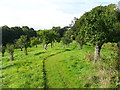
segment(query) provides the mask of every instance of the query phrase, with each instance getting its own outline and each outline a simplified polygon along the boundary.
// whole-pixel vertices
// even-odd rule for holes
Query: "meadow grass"
[[[29,48],[28,49],[28,55],[24,55],[24,52],[19,49],[15,49],[14,57],[15,59],[14,61],[10,61],[7,53],[5,53],[5,57],[2,57],[2,66],[0,71],[2,71],[2,77],[1,75],[2,81],[2,87],[5,88],[99,88],[101,84],[104,80],[100,79],[100,74],[98,75],[101,69],[99,69],[99,66],[96,70],[97,65],[92,62],[93,60],[93,56],[94,48],[90,46],[86,45],[84,45],[82,50],[79,50],[76,43],[74,41],[70,46],[66,48],[62,48],[62,44],[60,43],[55,43],[56,45],[52,48],[51,49],[49,44],[47,50],[43,50],[41,44],[38,45],[38,48],[33,47]],[[101,54],[102,58],[104,58],[102,62],[102,67],[110,67],[108,63],[111,59],[115,54],[112,50],[108,50],[102,49]],[[114,87],[116,85],[114,85],[110,87]],[[104,72],[105,73],[107,70],[104,71]]]

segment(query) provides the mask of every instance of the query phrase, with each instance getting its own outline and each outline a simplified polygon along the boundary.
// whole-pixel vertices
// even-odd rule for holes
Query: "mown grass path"
[[[56,87],[56,88],[59,87],[57,88],[62,87],[64,88],[67,87],[66,82],[64,79],[64,77],[62,73],[61,74],[62,70],[61,72],[62,68],[60,65],[60,63],[58,63],[60,59],[61,55],[65,54],[63,53],[61,54],[60,52],[59,54],[52,56],[46,59],[45,62],[46,77],[46,86],[47,88]]]
[[[54,54],[49,55],[45,60],[44,58],[44,65],[43,69],[44,67],[45,77],[45,88],[75,88],[84,87],[84,83],[83,85],[84,80],[81,80],[81,78],[82,76],[83,78],[87,73],[91,72],[88,70],[86,70],[90,67],[90,69],[91,71],[91,69],[90,65],[87,63],[83,61],[79,61],[78,57],[82,55],[83,51],[82,53],[80,52],[79,54],[79,50],[75,48],[77,46],[75,46],[71,48],[67,48],[60,52],[58,52]],[[82,75],[81,72],[82,69],[83,73]],[[80,75],[80,73],[81,75],[80,78]],[[82,56],[81,58],[83,58]]]

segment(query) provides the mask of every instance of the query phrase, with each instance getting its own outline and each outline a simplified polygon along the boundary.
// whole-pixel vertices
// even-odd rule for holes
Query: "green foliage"
[[[53,27],[52,30],[59,34],[59,38],[63,37],[64,33],[67,31],[69,27],[66,26],[62,28],[60,27]],[[60,41],[60,40],[59,39],[59,41]]]
[[[2,30],[2,43],[4,47],[7,43],[14,43],[15,38],[16,39],[19,39],[21,35],[27,35],[29,40],[30,37],[36,36],[36,31],[32,28],[26,27],[28,26],[23,26],[22,28],[17,26],[13,27],[11,27],[11,28],[5,25],[1,27],[0,30]]]
[[[61,40],[63,44],[67,46],[72,42],[71,33],[70,31],[66,31],[64,35],[64,38],[63,36]]]
[[[101,47],[104,43],[111,42],[118,42],[120,40],[119,33],[120,33],[119,26],[120,26],[119,23],[120,22],[118,16],[119,18],[119,13],[117,9],[116,10],[116,6],[115,4],[111,4],[107,6],[98,6],[92,9],[91,11],[87,12],[78,19],[76,20],[74,25],[71,29],[71,30],[76,38],[76,40],[77,42],[82,44],[83,43],[89,43],[93,45],[94,47],[95,45],[95,50],[94,59],[97,60],[100,58],[100,53]]]
[[[117,46],[116,43],[112,43],[108,42],[109,43],[104,43],[102,47],[103,48],[109,50],[111,50],[116,51],[117,50]],[[116,48],[115,49],[115,47],[116,47]]]
[[[20,47],[24,47],[25,51],[24,49],[25,55],[28,55],[27,50],[27,49],[30,44],[27,38],[27,36],[23,35],[21,36],[20,37],[16,42],[18,44],[19,44]]]
[[[45,48],[43,49],[47,49],[47,46],[50,42],[51,44],[51,48],[52,46],[52,44],[55,42],[60,42],[60,37],[59,33],[55,32],[57,31],[49,30],[41,30],[37,32],[38,36],[43,43],[44,46],[45,44]]]
[[[61,39],[63,44],[68,46],[68,45],[73,41],[68,38],[68,37],[64,37]]]
[[[14,45],[12,44],[7,44],[6,46],[8,54],[9,53],[13,53],[14,51]]]
[[[90,36],[90,42],[94,45],[101,45],[105,42],[110,42],[108,41],[114,40],[109,37],[115,38],[111,36],[110,32],[114,33],[116,33],[111,31],[113,28],[114,23],[118,20],[117,19],[115,13],[115,5],[111,4],[111,5],[103,7],[104,6],[100,6],[96,7],[89,12],[89,16],[87,18],[86,23],[88,23],[88,27],[87,29],[89,33],[88,33]]]
[[[27,27],[29,26],[23,26],[22,29],[24,32],[26,36],[27,34],[28,39],[30,39],[30,37],[36,36],[36,31],[32,28]]]
[[[4,56],[5,50],[6,49],[5,46],[3,46],[1,47],[2,51],[2,58]]]
[[[39,41],[38,37],[31,37],[30,40],[30,45],[33,46],[38,44],[39,42]]]
[[[27,48],[29,44],[28,39],[27,41],[27,36],[21,35],[23,36],[19,36],[21,37],[17,40],[17,42],[21,47],[23,47]]]
[[[14,45],[12,44],[8,44],[6,45],[7,51],[8,52],[10,56],[10,60],[14,60],[13,54],[14,52]]]

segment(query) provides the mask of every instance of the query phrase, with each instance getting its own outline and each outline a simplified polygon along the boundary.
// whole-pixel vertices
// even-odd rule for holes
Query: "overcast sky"
[[[69,25],[73,19],[75,17],[79,18],[80,16],[86,12],[91,10],[94,7],[101,5],[107,5],[112,4],[110,3],[116,4],[120,1],[118,0],[0,0],[0,26],[7,25],[10,27],[15,26],[27,26],[32,27],[37,30],[40,29],[50,29],[54,26],[59,26],[63,27]]]

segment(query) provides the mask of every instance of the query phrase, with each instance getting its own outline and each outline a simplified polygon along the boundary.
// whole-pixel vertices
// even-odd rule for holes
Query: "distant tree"
[[[46,49],[47,49],[48,44],[50,43],[51,45],[50,44],[51,49],[53,47],[53,43],[56,41],[59,42],[59,37],[60,39],[59,33],[56,32],[52,30],[42,30],[38,32],[37,32],[39,36],[38,36],[42,42],[43,44],[43,48]]]
[[[37,33],[37,36],[40,42],[44,41],[43,40],[42,38],[43,32],[45,30],[39,30],[35,33]]]
[[[27,49],[29,45],[29,41],[27,40],[27,36],[24,35],[20,36],[21,37],[17,40],[17,44],[18,42],[20,46],[23,47],[24,47],[25,56],[26,55],[28,55]]]
[[[2,57],[4,57],[5,50],[5,46],[2,46],[1,50],[2,48]]]
[[[10,60],[14,60],[14,45],[12,44],[7,44],[6,47],[8,52],[10,56]]]
[[[27,27],[29,26],[24,26],[21,28],[17,26],[9,28],[9,27],[5,25],[1,27],[0,30],[2,30],[2,43],[4,47],[7,43],[14,43],[15,39],[19,39],[21,35],[27,35],[28,37],[27,38],[29,41],[30,37],[36,36],[36,31],[32,28]]]
[[[38,37],[34,37],[36,36],[30,38],[30,45],[33,46],[35,45],[37,49],[37,43],[38,45],[39,41]]]
[[[12,36],[11,39],[12,37],[12,41],[16,40],[14,39],[19,39],[21,35],[25,35],[24,31],[19,27],[17,26],[13,27],[11,27],[10,30],[12,33],[11,32]]]
[[[3,46],[6,46],[7,43],[11,43],[12,39],[11,40],[12,35],[10,34],[13,32],[10,32],[10,28],[9,27],[5,25],[6,26],[2,26],[1,30],[2,28],[2,42]]]
[[[50,39],[49,35],[50,37],[49,32],[49,30],[45,30],[40,33],[42,37],[40,38],[42,38],[43,46],[44,49],[47,50],[47,47],[50,42],[49,39]]]
[[[24,31],[25,35],[27,35],[27,38],[30,39],[30,37],[36,36],[36,31],[32,28],[27,27],[29,26],[22,26],[22,30]]]
[[[61,40],[64,46],[65,44],[67,48],[72,41],[71,36],[71,35],[70,31],[66,31],[64,35],[64,38],[63,36]]]
[[[74,18],[71,22],[71,24],[69,24],[69,26],[71,29],[74,25],[76,21],[77,20],[79,19],[75,17]]]
[[[53,43],[56,42],[60,42],[60,37],[59,33],[56,32],[52,30],[50,30],[49,33],[49,42],[51,43],[50,47],[52,48],[53,47]]]
[[[70,28],[67,26],[66,26],[62,28],[60,27],[53,27],[52,30],[59,34],[59,40],[58,38],[57,42],[61,42],[60,41],[63,36],[65,32],[66,31]]]
[[[21,39],[16,39],[15,41],[15,45],[16,47],[21,49],[21,51],[23,51],[23,47],[24,47],[22,43]]]

